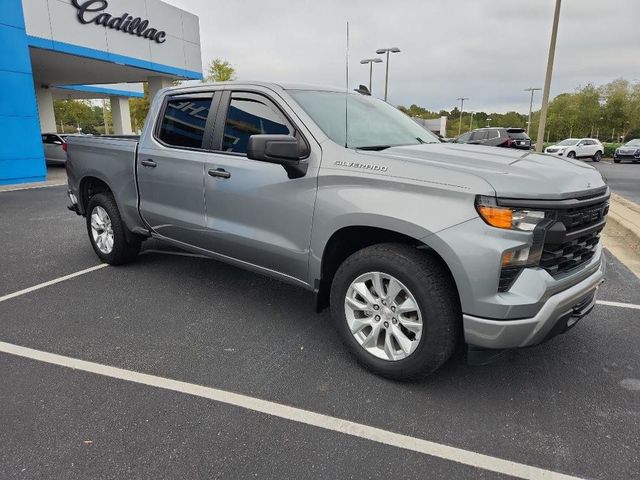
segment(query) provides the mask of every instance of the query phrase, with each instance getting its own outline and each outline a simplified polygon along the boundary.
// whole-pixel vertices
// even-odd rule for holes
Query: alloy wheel
[[[414,296],[406,286],[393,276],[382,272],[368,272],[357,277],[348,287],[344,304],[346,320],[351,333],[361,347],[374,356],[381,359],[391,361],[403,360],[412,354],[419,344],[423,331],[423,323],[420,309]]]
[[[113,249],[114,243],[114,236],[111,219],[105,209],[99,205],[95,206],[91,214],[91,227],[92,237],[96,246],[104,254],[110,254]]]

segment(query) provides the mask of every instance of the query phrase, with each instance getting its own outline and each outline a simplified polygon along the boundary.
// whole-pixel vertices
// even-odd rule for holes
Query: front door
[[[218,151],[210,154],[205,169],[206,222],[208,229],[208,249],[223,255],[306,282],[308,270],[310,235],[317,187],[317,171],[319,163],[319,148],[312,148],[306,176],[290,179],[283,166],[248,159],[246,155],[248,138],[254,134],[291,134],[306,142],[301,131],[290,120],[292,112],[285,113],[287,107],[276,102],[266,90],[225,92],[217,118],[214,140],[218,139]]]
[[[201,247],[205,219],[203,186],[204,182],[204,170],[208,155],[206,147],[207,133],[212,129],[215,113],[213,93],[178,95],[167,97],[156,126],[152,134],[142,142],[139,148],[137,162],[138,181],[140,196],[140,214],[154,232],[170,239]]]

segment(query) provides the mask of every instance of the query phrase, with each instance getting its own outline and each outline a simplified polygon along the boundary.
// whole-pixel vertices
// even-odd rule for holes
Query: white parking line
[[[0,352],[77,370],[199,397],[292,421],[408,450],[490,471],[525,479],[540,479],[578,480],[575,477],[503,459],[400,434],[347,420],[236,393],[123,369],[32,349],[0,341]]]
[[[29,190],[43,188],[47,188],[63,186],[67,185],[66,181],[65,183],[52,184],[38,185],[26,186],[22,187],[18,187],[12,188],[14,187],[0,189],[0,193],[7,192],[12,192],[25,190]]]
[[[596,303],[601,305],[617,307],[622,308],[626,308],[640,310],[640,305],[636,304],[607,301],[598,300]]]
[[[108,266],[108,264],[101,264],[61,277],[24,289],[10,294],[0,297],[0,302],[1,302],[26,294],[42,288],[62,282],[97,270],[104,268]]]

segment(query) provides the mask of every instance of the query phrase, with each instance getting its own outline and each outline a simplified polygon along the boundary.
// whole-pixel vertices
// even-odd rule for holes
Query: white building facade
[[[57,132],[53,104],[54,99],[84,99],[107,98],[111,101],[114,133],[119,134],[132,134],[128,98],[143,96],[141,82],[148,82],[150,96],[176,79],[202,79],[202,66],[198,17],[159,0],[3,0],[3,7],[0,11],[0,132],[12,141],[0,146],[0,184],[42,181],[47,177],[40,132]]]

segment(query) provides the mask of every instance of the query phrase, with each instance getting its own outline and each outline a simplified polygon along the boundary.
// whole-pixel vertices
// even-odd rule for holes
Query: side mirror
[[[247,158],[254,160],[283,165],[290,178],[298,178],[304,176],[306,173],[308,165],[304,159],[309,156],[309,150],[306,144],[290,135],[253,135],[249,137],[247,148]]]

